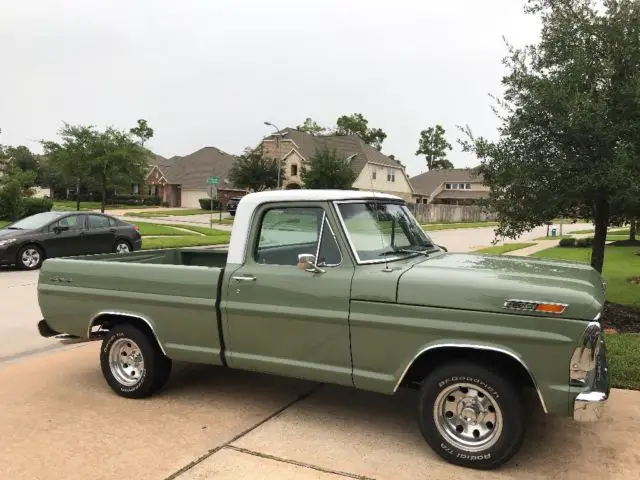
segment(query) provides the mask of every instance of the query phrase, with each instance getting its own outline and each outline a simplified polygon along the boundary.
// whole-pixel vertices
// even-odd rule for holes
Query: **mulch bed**
[[[640,309],[633,307],[614,303],[606,302],[601,322],[603,329],[612,329],[619,333],[640,333]]]

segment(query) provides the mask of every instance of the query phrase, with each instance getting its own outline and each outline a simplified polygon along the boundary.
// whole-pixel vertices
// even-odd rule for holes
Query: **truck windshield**
[[[360,262],[384,261],[427,252],[435,249],[433,242],[417,222],[407,207],[403,204],[372,201],[337,203],[338,210],[341,216],[350,242]]]

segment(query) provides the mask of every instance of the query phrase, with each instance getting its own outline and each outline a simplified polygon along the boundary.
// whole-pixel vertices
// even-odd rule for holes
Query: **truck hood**
[[[604,287],[600,274],[590,266],[578,263],[529,258],[525,257],[446,253],[431,257],[415,265],[400,277],[397,298],[397,303],[479,311],[491,311],[521,315],[552,316],[576,319],[593,320],[604,306]],[[505,308],[506,300],[568,304],[563,314],[542,313]]]

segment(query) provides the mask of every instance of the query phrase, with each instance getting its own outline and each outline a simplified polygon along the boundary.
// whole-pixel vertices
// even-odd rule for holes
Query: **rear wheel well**
[[[438,366],[454,361],[467,361],[481,364],[493,370],[497,370],[506,376],[520,387],[536,387],[531,375],[524,365],[510,355],[499,351],[460,347],[443,347],[429,350],[420,355],[412,364],[402,379],[399,385],[401,387],[417,388],[424,378],[428,375]]]
[[[98,316],[93,320],[89,329],[89,338],[94,339],[102,337],[106,331],[109,331],[117,325],[130,325],[136,328],[146,335],[157,347],[164,355],[165,353],[154,331],[148,322],[139,317],[120,314],[109,313]]]

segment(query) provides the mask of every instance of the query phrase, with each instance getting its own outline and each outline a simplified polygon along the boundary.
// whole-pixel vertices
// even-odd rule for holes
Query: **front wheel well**
[[[416,388],[426,376],[437,367],[449,362],[462,360],[481,364],[504,374],[512,381],[521,387],[530,387],[537,388],[535,382],[527,368],[518,360],[509,354],[500,351],[480,348],[458,347],[441,347],[428,350],[417,357],[406,372],[398,386],[403,387]]]
[[[138,316],[114,313],[105,313],[94,318],[89,327],[88,332],[89,339],[94,339],[102,337],[106,331],[109,331],[117,325],[130,325],[136,328],[146,335],[158,348],[166,357],[166,354],[154,330],[148,321]]]

